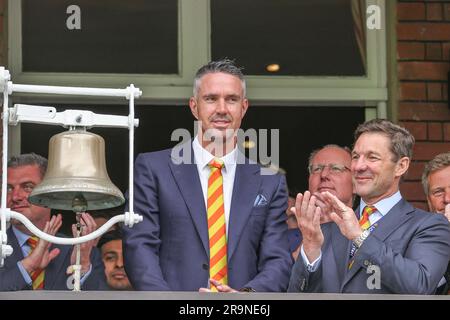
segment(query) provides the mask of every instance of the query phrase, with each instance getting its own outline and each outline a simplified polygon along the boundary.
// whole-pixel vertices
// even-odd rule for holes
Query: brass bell
[[[105,143],[102,137],[79,128],[71,128],[71,130],[54,135],[49,141],[49,155],[47,171],[42,182],[34,188],[29,197],[30,202],[37,205],[62,210],[71,210],[75,212],[110,208],[118,206],[125,202],[123,194],[111,181],[106,170],[105,151]]]

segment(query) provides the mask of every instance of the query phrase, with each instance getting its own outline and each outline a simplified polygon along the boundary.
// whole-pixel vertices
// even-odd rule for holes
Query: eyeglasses
[[[346,170],[350,171],[350,168],[347,167],[343,165],[337,164],[330,164],[326,165],[322,164],[318,164],[316,165],[310,165],[308,168],[310,174],[320,174],[327,167],[329,170],[331,174],[339,174],[345,172]]]

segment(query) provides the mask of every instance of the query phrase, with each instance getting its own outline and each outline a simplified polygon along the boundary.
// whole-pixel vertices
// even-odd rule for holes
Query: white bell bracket
[[[2,192],[0,214],[0,267],[4,266],[4,259],[13,253],[12,247],[7,244],[6,226],[10,219],[16,219],[24,224],[27,229],[39,238],[52,243],[64,245],[72,245],[84,243],[99,237],[115,224],[121,222],[130,227],[142,221],[142,216],[134,212],[133,158],[134,152],[134,128],[138,126],[139,120],[134,118],[134,99],[142,96],[142,91],[132,84],[124,89],[94,88],[53,86],[15,84],[10,81],[11,77],[9,71],[0,66],[0,88],[3,92],[3,106],[2,119],[3,123],[2,190],[7,190],[8,131],[8,125],[16,125],[21,122],[54,125],[59,125],[64,127],[79,126],[90,128],[94,127],[129,128],[129,199],[127,212],[113,217],[97,230],[87,235],[75,238],[66,238],[56,237],[43,232],[21,213],[13,211],[6,207],[6,192]],[[104,97],[121,97],[128,100],[129,110],[128,116],[106,115],[84,110],[68,110],[58,113],[54,107],[17,104],[12,108],[8,108],[9,96],[15,92],[42,94],[91,96]]]

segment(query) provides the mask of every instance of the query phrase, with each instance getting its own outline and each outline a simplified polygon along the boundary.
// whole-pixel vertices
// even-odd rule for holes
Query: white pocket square
[[[268,204],[268,202],[264,195],[260,194],[258,194],[254,202],[253,207],[260,207],[264,206]]]

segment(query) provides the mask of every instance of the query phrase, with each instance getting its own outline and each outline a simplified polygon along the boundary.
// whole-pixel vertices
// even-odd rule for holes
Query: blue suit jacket
[[[157,152],[141,154],[136,158],[135,169],[134,212],[144,215],[143,221],[132,228],[124,228],[124,249],[125,269],[135,289],[140,290],[173,291],[196,291],[201,287],[207,287],[209,276],[209,244],[206,209],[196,164],[174,164],[171,159],[171,149]],[[228,264],[228,283],[233,288],[251,287],[258,291],[283,291],[287,289],[292,261],[289,251],[285,213],[287,205],[287,196],[285,178],[279,175],[260,176],[260,167],[255,164],[237,164],[228,228],[227,252]],[[255,199],[262,194],[267,200],[267,204],[254,207]]]
[[[16,263],[24,259],[23,254],[16,237],[11,228],[7,230],[8,240],[8,244],[12,246],[13,250],[13,254],[5,259],[4,267],[0,269],[0,291],[6,291],[29,290],[33,289],[25,281]],[[67,283],[68,275],[66,275],[66,270],[70,264],[70,260],[73,246],[54,245],[53,243],[52,248],[59,248],[60,252],[58,256],[50,262],[45,271],[44,290],[68,290]],[[91,255],[91,259],[92,269],[90,274],[81,287],[82,290],[107,290],[107,286],[104,271],[104,266],[97,248],[93,248]]]
[[[288,291],[293,292],[365,293],[429,294],[433,294],[447,267],[450,255],[450,230],[448,220],[442,215],[429,213],[413,207],[407,202],[402,199],[378,222],[377,226],[356,253],[353,267],[348,271],[351,242],[342,235],[335,223],[329,223],[322,225],[325,241],[322,247],[322,259],[318,268],[315,272],[308,272],[301,257],[298,258],[293,268]],[[368,282],[373,285],[376,281],[372,265],[379,267],[380,289],[369,289]]]

